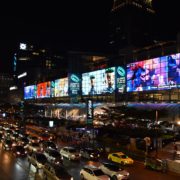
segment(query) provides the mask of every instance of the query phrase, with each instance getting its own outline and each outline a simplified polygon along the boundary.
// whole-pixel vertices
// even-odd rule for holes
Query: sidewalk
[[[167,145],[161,149],[159,149],[157,150],[157,154],[156,153],[156,151],[155,151],[148,153],[152,156],[156,156],[157,155],[157,157],[161,159],[168,159],[173,160],[174,158],[174,142],[171,142],[171,143]],[[178,141],[177,140],[176,144],[179,144],[178,150],[180,150],[180,142]]]

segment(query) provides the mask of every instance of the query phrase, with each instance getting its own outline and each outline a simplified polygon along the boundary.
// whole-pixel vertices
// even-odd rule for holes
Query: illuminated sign
[[[27,72],[25,72],[23,73],[19,75],[18,74],[18,79],[22,78],[23,77],[27,76]]]
[[[12,90],[17,90],[19,88],[17,86],[13,86],[9,88],[10,92]]]
[[[51,81],[51,91],[50,95],[51,93],[51,97],[55,97],[55,82],[53,81]]]
[[[37,85],[37,98],[45,98],[50,97],[51,93],[51,83],[49,80],[48,82],[44,82]]]
[[[170,55],[151,59],[133,63],[128,64],[127,67],[127,91],[129,92],[136,91],[153,90],[157,90],[170,89],[180,87],[180,54],[172,54],[174,55]]]
[[[93,95],[97,94],[97,95],[109,93],[113,93],[115,90],[115,67],[111,67],[113,68],[109,68],[95,71],[87,73],[83,73],[82,76],[82,94],[85,95]]]
[[[36,85],[30,85],[32,86],[28,86],[24,87],[24,99],[35,99],[37,95],[37,89]]]
[[[20,43],[20,49],[23,50],[27,50],[27,44],[23,43]]]
[[[124,93],[126,84],[126,72],[124,68],[120,66],[116,68],[116,75],[117,87],[117,91],[120,93]]]
[[[87,99],[86,105],[87,109],[87,124],[92,124],[93,122],[93,115],[94,111],[93,106],[93,101],[91,99]]]
[[[69,74],[69,95],[72,96],[80,95],[80,86],[81,80],[80,75],[76,74]]]
[[[61,78],[63,79],[59,79],[55,80],[55,97],[59,97],[68,96],[68,78]]]

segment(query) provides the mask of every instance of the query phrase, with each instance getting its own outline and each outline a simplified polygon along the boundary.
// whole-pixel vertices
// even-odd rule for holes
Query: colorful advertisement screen
[[[59,97],[68,96],[68,78],[61,78],[63,79],[59,79],[55,80],[55,97]]]
[[[117,87],[117,92],[120,93],[124,93],[125,92],[126,82],[126,72],[124,67],[118,66],[116,69],[116,73]]]
[[[35,99],[36,97],[36,92],[37,88],[36,90],[36,85],[30,85],[32,86],[28,86],[24,87],[24,99]]]
[[[50,97],[51,91],[51,83],[49,80],[48,82],[44,82],[37,85],[37,98],[46,98]]]
[[[91,95],[100,94],[113,93],[115,90],[115,67],[111,67],[113,68],[109,68],[95,71],[87,73],[83,73],[82,76],[82,94],[85,95]]]
[[[175,88],[180,87],[180,54],[173,54],[175,55],[170,55],[151,59],[133,63],[127,65],[127,92],[137,91],[152,90],[159,90]]]
[[[78,74],[73,74],[69,73],[68,77],[69,81],[69,95],[71,96],[75,96],[80,95],[80,91],[81,81],[81,76]]]

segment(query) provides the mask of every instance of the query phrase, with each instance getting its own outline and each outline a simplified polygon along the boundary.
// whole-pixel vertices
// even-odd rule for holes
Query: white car
[[[88,166],[84,166],[82,170],[81,168],[80,174],[80,178],[83,180],[83,179],[92,180],[110,180],[110,177],[109,176],[104,174],[102,170],[95,166],[94,166],[86,165]]]
[[[129,178],[129,172],[128,172],[125,170],[121,168],[117,165],[111,162],[103,162],[105,163],[101,163],[103,164],[98,167],[103,171],[103,172],[109,176],[114,180],[118,180],[127,179]]]
[[[60,153],[62,157],[62,160],[65,156],[68,160],[79,160],[81,156],[79,152],[73,147],[63,147],[60,151]]]

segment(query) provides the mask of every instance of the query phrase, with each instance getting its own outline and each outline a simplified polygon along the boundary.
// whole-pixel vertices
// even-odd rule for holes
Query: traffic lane
[[[134,165],[130,166],[123,167],[130,173],[130,179],[137,180],[151,179],[156,180],[179,180],[180,178],[180,177],[177,176],[169,173],[164,173],[155,171],[148,169],[145,168],[143,163],[136,161],[135,160]]]
[[[2,143],[0,143],[0,180],[21,180],[30,179],[34,179],[35,173],[34,171],[33,173],[31,166],[30,168],[28,161],[27,163],[27,158],[17,158],[13,155],[11,151],[7,151],[3,149],[2,148]]]
[[[86,165],[88,163],[87,160],[82,159],[80,160],[72,161],[71,159],[71,161],[65,158],[63,160],[63,164],[65,168],[72,177],[73,175],[74,180],[79,180],[80,178],[80,171],[84,165]]]

